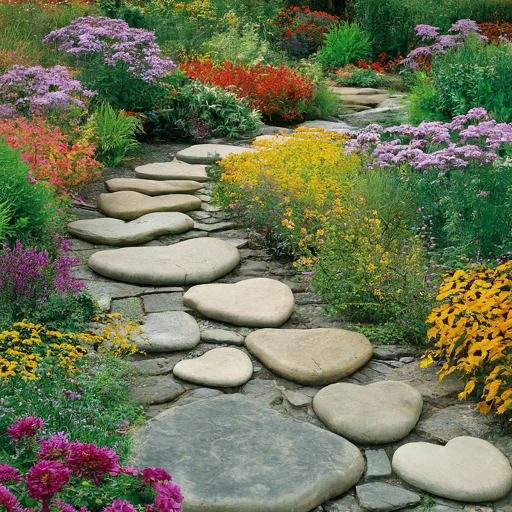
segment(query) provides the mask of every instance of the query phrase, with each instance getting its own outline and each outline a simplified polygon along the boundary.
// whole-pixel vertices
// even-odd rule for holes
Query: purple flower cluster
[[[95,92],[84,90],[80,81],[72,79],[67,68],[59,65],[47,69],[41,66],[29,67],[14,65],[0,77],[0,96],[7,102],[0,104],[0,117],[13,117],[26,114],[33,115],[43,112],[48,112],[59,108],[70,110],[73,104],[83,108],[85,104],[80,97],[90,97],[96,94]]]
[[[419,66],[417,59],[424,56],[431,56],[435,57],[447,53],[448,49],[455,49],[464,46],[465,39],[468,37],[471,31],[480,32],[480,29],[474,21],[467,19],[462,19],[453,24],[448,32],[454,32],[454,35],[437,35],[440,28],[422,24],[415,27],[416,35],[424,41],[429,40],[435,40],[430,46],[424,46],[413,49],[401,63],[408,64],[413,68],[417,69]]]
[[[472,165],[477,166],[490,163],[499,159],[498,151],[504,144],[512,144],[512,124],[500,123],[490,119],[484,108],[474,108],[465,115],[456,116],[450,123],[436,122],[423,122],[417,127],[406,124],[384,129],[379,125],[370,125],[357,134],[351,134],[353,138],[346,143],[348,153],[359,150],[368,155],[370,159],[368,166],[387,167],[406,164],[418,170],[437,169],[445,172],[454,169],[462,169]],[[396,134],[397,138],[392,138],[389,134]]]
[[[167,57],[160,57],[161,50],[156,42],[156,37],[154,33],[143,29],[130,28],[126,21],[105,17],[95,17],[89,16],[75,19],[69,26],[52,32],[43,40],[48,43],[54,42],[59,51],[63,51],[75,57],[79,64],[91,59],[98,55],[104,65],[115,66],[120,63],[128,66],[127,71],[137,77],[148,83],[153,82],[167,74],[176,70],[176,65]]]

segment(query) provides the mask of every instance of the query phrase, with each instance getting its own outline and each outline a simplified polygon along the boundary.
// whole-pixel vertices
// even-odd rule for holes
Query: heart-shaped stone
[[[508,460],[500,451],[488,442],[482,439],[464,436],[452,439],[444,447],[424,442],[412,443],[401,446],[394,454],[392,466],[396,474],[406,482],[413,486],[439,496],[449,499],[474,502],[496,501],[509,493],[512,489],[512,469]]]
[[[383,444],[397,441],[404,438],[415,426],[421,414],[423,402],[420,393],[405,383],[393,381],[383,381],[363,386],[346,383],[333,384],[319,391],[314,397],[313,406],[315,412],[322,422],[332,431],[356,443],[369,444]]]

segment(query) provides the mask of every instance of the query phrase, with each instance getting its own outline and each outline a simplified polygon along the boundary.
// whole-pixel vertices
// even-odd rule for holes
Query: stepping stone
[[[355,485],[363,472],[364,462],[359,450],[345,439],[312,425],[285,417],[255,399],[238,393],[217,397],[165,411],[134,433],[134,467],[161,467],[169,472],[185,497],[182,507],[188,512],[308,512],[330,498],[340,495]]]
[[[365,481],[368,482],[384,478],[388,478],[392,476],[391,464],[386,452],[382,449],[378,450],[365,450],[365,455],[367,463],[367,467],[365,475]]]
[[[104,218],[74,221],[68,224],[67,231],[72,235],[96,244],[101,244],[117,246],[127,246],[145,243],[164,235],[181,233],[190,230],[194,225],[194,221],[185,214],[176,212],[150,213],[128,223],[120,219]]]
[[[245,341],[247,349],[269,369],[280,376],[304,385],[323,385],[332,383],[353,373],[366,363],[372,355],[373,351],[371,344],[364,335],[340,329],[324,328],[317,329],[261,329],[248,335]]]
[[[319,391],[314,397],[313,406],[315,412],[321,421],[332,431],[354,442],[364,444],[382,444],[394,442],[404,438],[415,426],[421,414],[423,403],[420,393],[405,383],[392,381],[384,381],[363,386],[347,383],[341,383],[333,384]]]
[[[134,388],[130,390],[130,398],[136,401],[142,405],[147,405],[167,403],[173,401],[185,392],[183,386],[170,377],[164,377],[160,376],[156,377],[155,376],[137,380]]]
[[[227,347],[213,349],[198,358],[183,360],[176,364],[173,370],[174,375],[180,379],[204,386],[215,387],[235,387],[243,385],[251,378],[253,371],[253,366],[249,357],[243,351],[236,349]]]
[[[202,188],[202,184],[196,181],[184,180],[172,180],[162,181],[146,179],[120,178],[109,179],[105,184],[107,188],[110,192],[125,191],[134,191],[151,196],[168,194],[183,193],[193,193]]]
[[[184,241],[171,246],[149,247],[134,247],[96,252],[88,260],[89,267],[96,272],[107,277],[128,283],[170,286],[177,285],[190,285],[210,282],[227,274],[239,264],[240,256],[238,249],[230,244],[214,238],[201,238]]]
[[[396,486],[385,483],[376,482],[356,486],[357,499],[360,505],[366,510],[372,512],[385,512],[402,509],[406,507],[416,505],[420,503],[421,499],[418,494]]]
[[[97,203],[99,210],[107,216],[129,221],[150,213],[159,212],[185,212],[201,208],[201,200],[195,196],[180,194],[170,194],[158,196],[149,196],[133,191],[122,191],[106,194],[100,194]]]
[[[210,179],[207,175],[205,165],[192,165],[176,160],[169,162],[153,163],[135,167],[135,173],[138,178],[154,180],[190,180],[200,182],[204,182]]]
[[[326,131],[334,131],[341,130],[350,131],[354,129],[353,127],[341,121],[337,122],[321,120],[315,120],[311,121],[306,121],[300,124],[298,127],[311,129],[318,128],[324,129]]]
[[[512,489],[512,469],[508,460],[500,451],[487,441],[476,438],[463,436],[452,439],[444,446],[421,442],[406,444],[398,448],[393,457],[392,466],[395,473],[407,483],[417,488],[448,499],[472,502],[482,502],[495,501],[507,495]]]
[[[241,326],[252,327],[277,327],[284,323],[293,313],[294,305],[294,299],[293,294],[288,286],[276,280],[263,278],[245,280],[234,284],[213,284],[196,286],[188,290],[184,296],[184,305],[195,309],[208,318]]]
[[[240,154],[246,152],[254,152],[255,150],[250,148],[219,144],[199,144],[180,151],[176,155],[176,159],[191,164],[201,164],[210,165],[232,154]]]
[[[209,343],[216,343],[221,344],[223,343],[235,345],[243,345],[245,337],[232,331],[221,329],[206,329],[201,332],[201,337],[202,341]]]
[[[165,312],[155,313],[147,315],[145,322],[141,327],[142,333],[142,337],[147,339],[149,343],[142,340],[137,340],[136,344],[138,348],[147,352],[168,352],[186,350],[192,349],[198,345],[200,341],[200,333],[198,325],[194,318],[188,314],[182,311],[169,311]]]

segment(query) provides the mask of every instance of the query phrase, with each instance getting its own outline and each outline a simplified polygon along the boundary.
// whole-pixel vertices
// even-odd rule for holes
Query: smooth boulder
[[[150,213],[159,212],[185,212],[200,209],[202,204],[200,199],[192,195],[178,194],[169,194],[158,196],[149,196],[133,191],[123,191],[105,194],[100,194],[97,203],[99,210],[107,216],[129,221]]]
[[[313,409],[321,421],[332,431],[356,443],[365,444],[382,444],[394,442],[404,438],[415,426],[421,414],[423,403],[421,394],[410,386],[402,382],[388,381],[382,381],[364,386],[347,383],[338,383],[325,387],[316,394],[313,401]]]
[[[227,347],[223,348],[216,348],[209,351],[197,358],[183,360],[176,364],[173,370],[174,375],[183,380],[204,386],[215,387],[235,387],[243,385],[251,378],[253,371],[252,363],[249,357],[241,350]]]
[[[67,230],[71,235],[92,243],[119,246],[127,246],[145,243],[164,235],[181,233],[193,229],[194,221],[185,214],[176,212],[161,212],[144,215],[135,220],[128,222],[119,219],[109,218],[88,219],[75,221],[68,224]]]
[[[247,279],[234,284],[212,284],[196,286],[188,290],[183,297],[184,305],[195,309],[208,318],[240,326],[253,327],[277,327],[284,323],[293,313],[294,305],[294,298],[291,289],[286,285],[276,280],[265,278]]]
[[[411,443],[402,446],[395,452],[392,462],[393,471],[407,483],[417,488],[448,499],[475,502],[496,501],[508,494],[512,489],[512,469],[508,460],[500,451],[487,441],[477,438],[463,436],[452,439],[445,446],[441,446],[423,442]]]
[[[229,155],[236,154],[240,154],[246,152],[254,152],[254,149],[236,146],[217,144],[198,144],[180,151],[176,154],[176,158],[181,161],[191,164],[199,164],[210,165],[225,158]]]
[[[182,285],[190,285],[210,282],[224,276],[236,267],[240,260],[240,253],[235,247],[221,240],[213,238],[198,238],[178,243],[170,246],[152,247],[134,247],[96,252],[88,260],[89,267],[96,272],[110,278],[129,283],[167,286]]]
[[[280,376],[305,385],[324,385],[332,383],[353,373],[366,363],[373,354],[373,347],[366,337],[361,334],[341,329],[320,328],[318,329],[261,329],[249,334],[245,341],[247,349],[269,369]]]
[[[133,465],[139,468],[150,466],[162,467],[172,475],[174,484],[178,485],[185,498],[181,506],[184,512],[308,512],[328,499],[339,495],[353,487],[358,481],[364,469],[364,460],[359,450],[347,440],[312,425],[285,417],[257,400],[237,393],[211,398],[165,411],[134,433],[133,448],[134,458]]]
[[[202,184],[196,181],[186,180],[169,180],[163,181],[146,179],[128,178],[116,178],[107,180],[105,184],[109,192],[128,191],[133,191],[152,196],[159,195],[182,193],[184,194],[193,193],[202,188]]]
[[[170,162],[163,162],[147,164],[135,168],[135,173],[138,178],[156,180],[190,180],[198,182],[204,182],[210,179],[207,175],[205,165],[192,165],[178,160],[174,160]]]

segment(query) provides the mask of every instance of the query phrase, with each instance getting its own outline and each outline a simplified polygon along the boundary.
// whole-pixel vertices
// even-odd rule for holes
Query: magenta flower
[[[125,466],[127,467],[122,467],[119,469],[119,473],[127,474],[130,475],[134,476],[138,476],[139,474],[138,470],[129,466]]]
[[[80,477],[85,477],[93,479],[96,486],[102,481],[103,475],[109,473],[114,476],[119,474],[120,468],[118,464],[118,457],[114,450],[107,447],[100,448],[93,444],[82,443],[75,441],[70,443],[66,466],[74,472]]]
[[[154,504],[159,512],[183,512],[179,505],[184,499],[179,487],[169,482],[164,483],[157,483],[152,486],[157,490],[157,496],[154,501]]]
[[[161,483],[173,480],[171,476],[168,472],[161,468],[151,467],[146,467],[140,474],[146,483],[152,485],[152,487],[154,483]]]
[[[28,491],[29,497],[42,501],[42,508],[43,512],[49,512],[49,500],[54,494],[61,491],[64,486],[68,483],[71,475],[71,471],[58,461],[42,461],[31,468],[27,474],[26,479],[26,487]]]
[[[0,506],[3,506],[9,512],[16,512],[20,510],[20,506],[18,501],[16,497],[4,487],[0,484]]]
[[[119,499],[116,499],[110,507],[106,507],[103,512],[137,512],[136,508],[128,501]]]
[[[42,445],[38,453],[38,458],[42,460],[57,460],[66,459],[70,449],[70,444],[65,433],[61,432],[53,435],[47,440],[42,439],[37,442]]]
[[[4,465],[0,465],[0,483],[7,482],[21,483],[23,477],[19,474],[19,470],[6,464]]]
[[[45,425],[44,421],[38,417],[25,416],[25,419],[18,418],[16,423],[8,428],[7,431],[9,435],[13,441],[17,441],[25,438],[29,439],[35,436],[36,432],[40,429]]]
[[[81,507],[79,511],[78,511],[71,506],[71,505],[64,503],[57,498],[54,501],[54,503],[61,512],[89,512],[89,510],[85,507]]]

